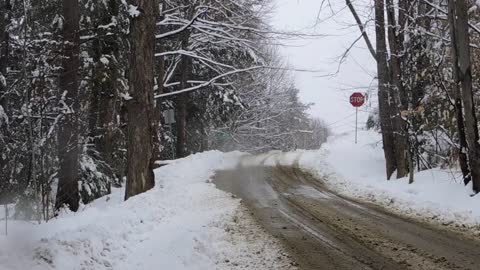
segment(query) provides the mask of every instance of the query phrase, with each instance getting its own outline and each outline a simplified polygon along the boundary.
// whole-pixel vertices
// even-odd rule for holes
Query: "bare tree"
[[[78,118],[78,113],[80,108],[78,98],[78,72],[80,64],[79,55],[79,45],[80,41],[79,34],[79,13],[78,0],[63,0],[63,12],[64,22],[62,31],[64,40],[63,47],[62,72],[60,76],[61,101],[63,105],[63,116],[59,125],[58,138],[58,144],[59,160],[60,166],[58,176],[59,180],[55,206],[57,210],[66,204],[72,211],[78,210],[79,204],[78,180],[79,180],[79,144],[78,140],[79,136]]]
[[[391,120],[391,108],[389,91],[388,87],[389,81],[389,71],[387,59],[387,49],[385,27],[385,14],[384,16],[385,9],[384,0],[375,0],[375,12],[376,34],[376,51],[378,79],[378,85],[379,113],[381,130],[382,132],[384,153],[386,161],[386,166],[387,178],[390,179],[396,168],[395,146],[392,121]]]
[[[3,14],[3,18],[0,18],[0,107],[1,105],[5,111],[7,106],[6,97],[6,83],[8,59],[9,49],[9,41],[10,37],[7,28],[10,20],[11,4],[9,0],[4,0],[2,4],[0,1],[0,13]]]
[[[386,7],[388,35],[388,43],[390,55],[389,60],[389,84],[392,122],[395,144],[394,142],[397,176],[397,178],[401,178],[407,175],[409,170],[407,161],[408,153],[407,127],[405,122],[401,115],[401,111],[407,110],[407,100],[405,90],[403,86],[402,79],[401,56],[403,49],[402,37],[404,32],[400,30],[403,26],[405,18],[405,12],[404,8],[405,4],[404,0],[399,1],[398,18],[398,23],[397,25],[396,10],[392,0],[386,0]]]
[[[464,183],[467,184],[471,181],[471,176],[469,167],[468,162],[467,151],[468,147],[467,142],[465,131],[465,127],[463,111],[462,96],[460,88],[458,84],[458,73],[455,67],[458,60],[457,51],[452,47],[451,51],[452,63],[454,63],[453,78],[454,83],[452,85],[452,95],[455,108],[456,123],[457,127],[458,147],[458,159],[461,171],[464,179]],[[452,17],[455,11],[450,9],[455,8],[453,3],[449,3],[449,11],[450,10],[448,14],[450,23],[451,23],[450,32],[451,37],[455,36],[454,18]]]
[[[116,25],[111,22],[113,16],[118,18],[119,12],[119,3],[114,0],[108,0],[108,5],[102,10],[101,19],[98,26],[96,26],[97,34],[103,37],[102,39],[97,39],[93,42],[94,58],[95,64],[89,116],[89,131],[95,145],[95,149],[103,161],[104,161],[113,169],[115,162],[112,157],[114,150],[114,142],[115,120],[118,110],[116,103],[118,94],[120,71],[118,67],[119,52],[120,48],[117,42],[118,36],[116,29],[111,29]]]
[[[176,158],[181,158],[187,155],[186,151],[187,131],[187,104],[189,100],[189,93],[183,93],[179,94],[176,100],[177,120],[177,130],[176,153]],[[191,66],[191,59],[186,55],[181,55],[180,72],[180,89],[186,89],[188,86],[187,81],[189,78],[189,73]],[[181,49],[185,51],[189,49],[190,30],[188,28],[182,32],[181,37]],[[194,6],[190,6],[187,10],[188,16],[189,16],[188,20],[192,20],[193,12],[195,8]],[[188,6],[189,1],[185,1],[185,6]]]
[[[7,86],[7,70],[9,59],[9,44],[10,36],[7,27],[10,22],[11,5],[9,0],[0,1],[0,14],[3,14],[3,18],[0,17],[0,151],[5,154],[6,142],[8,134],[8,124],[9,120],[8,113]],[[9,179],[2,179],[0,186],[0,202],[7,202],[6,197],[10,196],[10,190]],[[8,162],[7,158],[0,156],[0,168],[6,168]],[[9,175],[8,171],[7,172],[0,173],[0,175],[5,176]]]
[[[385,8],[385,0],[375,0],[376,50],[374,49],[366,32],[365,26],[362,22],[355,8],[350,0],[346,0],[346,4],[353,16],[361,32],[363,38],[372,56],[377,61],[377,77],[379,86],[378,93],[380,126],[383,138],[383,145],[386,162],[386,168],[387,178],[390,179],[394,172],[397,171],[397,177],[404,177],[408,172],[407,155],[408,157],[408,145],[406,124],[402,118],[400,112],[404,109],[404,105],[406,98],[402,84],[401,77],[401,68],[400,53],[403,33],[399,33],[393,1],[386,0],[387,5]],[[404,11],[400,7],[398,18],[399,23],[404,24],[405,18]],[[403,9],[406,6],[405,1],[400,1],[399,4]],[[385,10],[387,15],[388,23],[385,20]],[[387,25],[388,32],[384,29]],[[388,45],[386,40],[388,37]]]
[[[476,193],[480,192],[480,149],[478,127],[472,88],[472,69],[470,49],[470,42],[468,18],[468,9],[466,0],[449,0],[449,20],[451,31],[453,74],[454,72],[455,87],[461,89],[461,95],[464,117],[464,124],[466,140],[468,145],[467,154],[473,188]]]
[[[125,196],[125,200],[131,197],[144,192],[154,187],[153,160],[154,134],[155,120],[153,98],[154,81],[155,35],[157,8],[157,1],[151,0],[135,0],[130,7],[131,21],[130,32],[131,54],[130,58],[129,85],[129,93],[131,97],[127,105],[128,117],[127,140],[127,183]]]
[[[7,70],[9,59],[10,36],[7,28],[10,21],[10,15],[12,7],[10,1],[5,0],[2,2],[0,2],[0,14],[3,14],[3,18],[0,18],[0,108],[2,116],[0,116],[0,128],[5,120],[3,119],[4,115],[8,109],[7,106],[8,105],[7,98]]]

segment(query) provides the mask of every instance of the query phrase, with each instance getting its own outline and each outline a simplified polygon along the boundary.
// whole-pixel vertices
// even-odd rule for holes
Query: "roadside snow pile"
[[[10,224],[9,236],[0,235],[0,270],[78,269],[113,269],[117,270],[166,269],[172,270],[215,269],[291,269],[289,257],[282,253],[280,244],[256,225],[237,199],[226,193],[215,188],[209,181],[215,170],[233,168],[237,163],[241,153],[223,153],[212,151],[191,156],[184,159],[173,161],[168,165],[156,170],[156,186],[153,190],[123,202],[124,190],[116,190],[113,194],[93,202],[77,213],[63,213],[60,217],[45,224],[37,225],[15,221]]]
[[[360,199],[378,204],[412,217],[435,222],[439,224],[471,229],[480,234],[480,195],[472,197],[472,187],[463,185],[460,174],[454,171],[435,169],[420,172],[415,175],[415,180],[414,184],[408,184],[408,178],[387,181],[385,174],[385,165],[380,134],[369,131],[360,131],[359,136],[359,144],[354,144],[354,134],[346,134],[330,138],[320,151],[306,151],[297,155],[300,166],[313,172],[321,179],[325,181],[329,188],[349,197]]]

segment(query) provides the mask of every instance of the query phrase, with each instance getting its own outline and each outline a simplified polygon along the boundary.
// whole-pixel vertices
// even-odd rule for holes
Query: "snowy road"
[[[301,269],[447,269],[477,269],[480,264],[480,243],[457,234],[390,214],[375,206],[350,200],[337,195],[325,188],[321,182],[297,168],[284,166],[268,167],[258,166],[256,167],[240,167],[235,170],[217,172],[214,182],[218,188],[231,192],[242,198],[259,222],[273,235],[281,240],[289,250]]]

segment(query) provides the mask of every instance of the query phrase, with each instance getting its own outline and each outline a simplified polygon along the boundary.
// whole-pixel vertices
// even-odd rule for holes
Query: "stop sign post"
[[[356,111],[356,115],[355,134],[355,144],[357,144],[358,130],[358,108],[364,105],[365,101],[365,95],[359,92],[354,92],[350,97],[350,102],[353,107],[355,107]]]

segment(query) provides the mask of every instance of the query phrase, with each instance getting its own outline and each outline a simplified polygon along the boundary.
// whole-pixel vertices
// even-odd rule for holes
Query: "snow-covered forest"
[[[329,131],[322,121],[307,115],[308,104],[300,103],[291,73],[279,54],[275,44],[276,38],[292,38],[297,34],[276,32],[263,19],[271,11],[271,2],[257,0],[235,1],[123,1],[60,0],[30,1],[3,0],[0,4],[2,19],[0,23],[1,40],[0,81],[0,199],[2,203],[16,203],[16,215],[29,219],[50,219],[59,208],[66,205],[72,210],[110,192],[111,188],[125,185],[128,178],[128,197],[148,189],[153,185],[153,179],[142,175],[151,175],[156,161],[173,159],[212,149],[245,151],[257,153],[273,150],[314,149],[327,139]]]
[[[480,104],[480,0],[320,0],[315,11],[318,17],[294,19],[312,21],[312,27],[294,30],[274,28],[271,18],[280,0],[0,0],[0,225],[5,225],[0,234],[0,270],[195,269],[400,269],[477,269],[480,264]],[[301,73],[323,78],[336,77],[350,58],[367,74],[371,69],[375,75],[367,92],[357,92],[361,85],[353,85],[344,95],[354,94],[341,105],[327,99],[339,113],[345,104],[354,106],[355,113],[338,120],[325,118],[311,110],[315,104],[304,97],[296,75]],[[291,65],[289,55],[282,51],[291,40],[306,42],[337,36],[316,31],[326,22],[348,28],[355,37],[339,56],[319,49],[311,57],[328,56],[335,60],[326,71]],[[367,68],[353,58],[354,51],[362,49],[376,65]],[[355,133],[334,128],[355,115]],[[339,22],[341,13],[349,15],[350,22]],[[369,117],[358,123],[358,111]],[[318,90],[333,91],[321,85]]]

